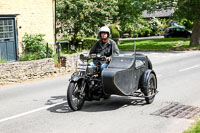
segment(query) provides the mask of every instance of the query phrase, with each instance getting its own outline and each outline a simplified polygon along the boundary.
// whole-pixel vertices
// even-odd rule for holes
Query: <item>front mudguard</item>
[[[156,90],[157,88],[157,79],[156,74],[153,70],[149,69],[145,71],[140,81],[140,87],[142,92],[145,93],[146,93],[146,89],[144,89],[148,87],[148,81],[151,73],[153,73],[155,75],[156,83]]]
[[[68,80],[71,82],[78,82],[84,79],[83,78],[83,77],[76,73],[73,73],[70,79]]]

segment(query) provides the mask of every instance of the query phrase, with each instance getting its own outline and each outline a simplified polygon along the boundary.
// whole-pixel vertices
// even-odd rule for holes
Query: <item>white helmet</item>
[[[108,33],[108,38],[110,34],[110,29],[108,27],[104,26],[100,28],[99,35],[101,32],[105,32]]]

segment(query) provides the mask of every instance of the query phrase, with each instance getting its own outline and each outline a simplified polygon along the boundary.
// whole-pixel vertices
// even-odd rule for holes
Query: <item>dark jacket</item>
[[[112,55],[116,56],[119,55],[119,50],[116,44],[112,39],[108,39],[108,42],[103,44],[102,40],[97,41],[96,43],[91,49],[89,54],[101,54],[101,56],[105,56],[108,57]]]

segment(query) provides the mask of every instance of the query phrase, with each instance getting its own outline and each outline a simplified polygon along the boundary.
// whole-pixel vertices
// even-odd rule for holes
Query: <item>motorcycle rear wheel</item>
[[[67,99],[69,107],[74,111],[80,110],[81,109],[83,105],[85,100],[83,99],[85,98],[81,98],[77,96],[79,95],[77,91],[80,89],[77,87],[80,87],[80,83],[76,82],[70,82],[69,87],[68,85],[67,95]]]

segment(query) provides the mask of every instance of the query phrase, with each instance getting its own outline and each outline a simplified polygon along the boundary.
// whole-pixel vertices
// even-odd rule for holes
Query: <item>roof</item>
[[[0,14],[0,18],[10,18],[8,17],[12,18],[11,17],[13,18],[19,15],[20,14]]]
[[[143,13],[144,18],[155,18],[153,17],[157,18],[155,17],[161,18],[170,17],[174,12],[174,10],[172,9],[166,9],[168,10],[161,9],[161,10],[153,12],[154,13],[149,13],[145,10]]]

